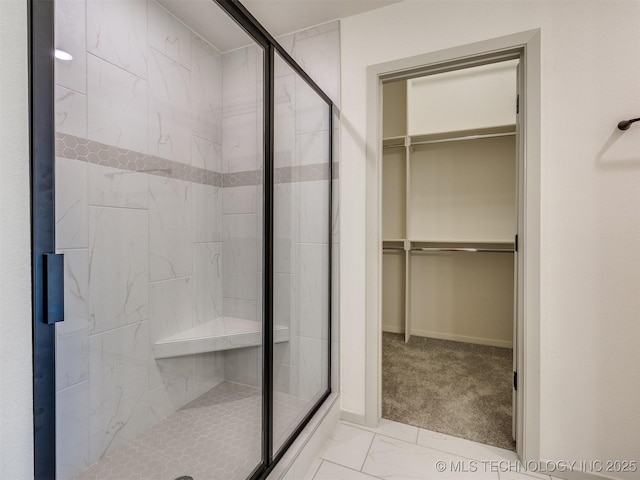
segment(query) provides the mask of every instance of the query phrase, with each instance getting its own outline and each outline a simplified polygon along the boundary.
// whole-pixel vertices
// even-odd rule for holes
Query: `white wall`
[[[440,1],[408,1],[342,20],[342,116],[341,217],[341,306],[342,410],[363,415],[365,403],[365,168],[366,112],[366,66],[541,27],[542,43],[541,250],[541,457],[557,459],[638,459],[640,448],[640,223],[640,130],[637,126],[622,135],[615,127],[619,120],[640,115],[640,53],[640,2]]]
[[[33,476],[32,417],[32,394],[30,265],[29,185],[27,67],[27,3],[20,0],[4,0],[0,9],[0,108],[2,115],[0,122],[0,478],[28,479]]]

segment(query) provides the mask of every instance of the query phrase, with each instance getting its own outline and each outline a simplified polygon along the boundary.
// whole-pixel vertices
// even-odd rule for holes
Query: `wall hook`
[[[627,130],[630,128],[631,124],[635,122],[640,121],[640,117],[638,118],[628,120],[620,121],[617,126],[618,126],[618,129],[623,130]]]

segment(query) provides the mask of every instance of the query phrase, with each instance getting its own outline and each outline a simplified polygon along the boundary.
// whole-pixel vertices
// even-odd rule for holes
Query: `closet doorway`
[[[382,258],[381,305],[382,355],[381,416],[387,419],[515,451],[516,371],[516,324],[518,300],[518,206],[519,174],[518,81],[519,56],[488,59],[465,65],[455,65],[382,83],[381,227],[382,240],[379,246]]]

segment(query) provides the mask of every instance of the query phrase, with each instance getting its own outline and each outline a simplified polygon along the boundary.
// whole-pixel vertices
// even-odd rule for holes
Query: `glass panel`
[[[274,453],[278,450],[309,411],[328,389],[329,319],[329,200],[330,186],[329,123],[330,107],[276,54],[275,105],[275,130],[274,256]]]
[[[58,251],[65,253],[65,322],[57,325],[57,477],[114,479],[178,477],[244,479],[261,463],[262,298],[262,125],[263,51],[213,2],[121,0],[56,1],[56,47],[71,54],[73,60],[56,60],[56,241]]]

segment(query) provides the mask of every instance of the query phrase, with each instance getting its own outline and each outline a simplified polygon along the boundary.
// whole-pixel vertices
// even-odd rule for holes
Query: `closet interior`
[[[499,355],[507,354],[511,363],[514,334],[514,299],[517,198],[516,124],[517,120],[517,73],[518,59],[514,59],[391,82],[383,84],[382,203],[382,301],[383,359],[389,334],[401,334],[405,343],[413,336],[462,343],[461,348],[477,345],[500,348]],[[385,396],[400,387],[386,385],[383,378],[383,417],[385,413]],[[406,407],[387,404],[386,414]],[[512,376],[510,363],[504,375]],[[486,403],[489,398],[478,398]]]

